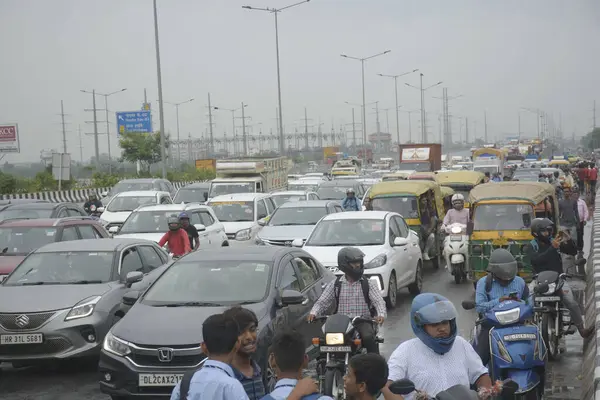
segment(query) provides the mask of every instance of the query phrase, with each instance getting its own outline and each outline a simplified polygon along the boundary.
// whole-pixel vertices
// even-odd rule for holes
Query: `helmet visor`
[[[510,280],[514,279],[518,271],[518,266],[516,261],[511,262],[499,264],[495,264],[491,266],[491,270],[495,276],[499,279],[506,281],[510,281]]]
[[[449,321],[454,319],[457,317],[457,313],[456,309],[453,304],[449,301],[438,301],[420,308],[415,314],[415,316],[421,324],[435,324],[440,323],[444,321]]]

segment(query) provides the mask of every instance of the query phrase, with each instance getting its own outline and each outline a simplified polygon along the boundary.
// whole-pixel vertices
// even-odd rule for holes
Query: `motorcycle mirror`
[[[519,384],[512,380],[508,379],[509,380],[504,381],[502,387],[502,395],[505,396],[511,396],[515,394],[519,388]]]
[[[543,284],[539,284],[534,288],[534,292],[538,294],[542,294],[547,292],[549,289],[549,285],[546,283],[541,283]]]
[[[463,309],[466,310],[471,310],[475,308],[475,302],[471,300],[466,300],[461,303]]]
[[[392,382],[388,387],[390,391],[394,394],[401,395],[405,395],[411,393],[415,390],[415,386],[413,382],[408,379],[402,379]]]

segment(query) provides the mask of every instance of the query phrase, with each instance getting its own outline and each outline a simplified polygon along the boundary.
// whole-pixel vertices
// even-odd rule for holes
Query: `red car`
[[[110,238],[109,234],[99,222],[89,217],[66,217],[57,219],[11,219],[0,222],[0,281],[1,283],[30,252],[52,242],[56,242],[98,238]]]

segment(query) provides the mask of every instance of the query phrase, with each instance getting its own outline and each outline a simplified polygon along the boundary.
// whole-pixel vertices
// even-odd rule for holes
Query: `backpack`
[[[303,400],[316,400],[324,396],[320,393],[316,393],[302,397]],[[275,398],[269,394],[268,394],[263,397],[259,400],[275,400]]]
[[[363,277],[361,277],[360,281],[364,299],[370,311],[372,317],[376,315],[376,311],[373,306],[371,300],[369,296],[370,287],[369,286],[369,281]],[[337,276],[334,285],[334,295],[336,303],[334,314],[337,314],[339,306],[339,301],[341,290],[341,276]]]
[[[180,400],[187,400],[188,395],[190,387],[191,381],[195,373],[201,369],[203,368],[201,367],[193,370],[189,370],[185,372],[182,379],[180,383]]]

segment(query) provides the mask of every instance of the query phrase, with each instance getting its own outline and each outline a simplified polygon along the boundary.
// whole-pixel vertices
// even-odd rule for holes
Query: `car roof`
[[[37,209],[35,210],[44,209],[53,209],[61,205],[65,205],[67,204],[72,206],[77,204],[67,202],[55,203],[44,203],[24,203],[10,204],[5,208],[16,209]]]
[[[353,185],[360,185],[361,183],[353,179],[341,179],[343,180],[323,181],[319,184],[319,188],[324,187],[344,186]]]
[[[211,199],[209,203],[221,201],[255,201],[253,200],[269,197],[269,194],[261,193],[235,193],[233,194],[223,195],[217,196]]]
[[[279,258],[294,250],[300,250],[301,249],[279,246],[249,246],[247,247],[222,247],[193,252],[188,254],[178,262],[214,261],[233,260],[260,261],[266,262]]]
[[[90,217],[81,216],[81,217],[48,218],[22,218],[8,219],[1,222],[0,225],[2,227],[47,227],[60,226],[64,225],[69,222],[75,221],[82,222],[84,221],[90,224],[100,224]]]
[[[159,194],[168,194],[167,192],[161,191],[152,190],[149,190],[145,191],[127,191],[119,193],[114,197],[146,197],[155,196]]]
[[[122,238],[106,238],[104,239],[87,239],[77,240],[75,245],[72,241],[55,242],[48,244],[35,251],[35,253],[47,253],[69,251],[69,252],[78,251],[106,251],[104,252],[118,251],[129,246],[139,244],[150,244],[155,243],[150,241],[138,239]]]
[[[272,196],[289,195],[305,195],[312,192],[300,190],[293,191],[295,190],[289,190],[287,191],[281,191],[273,193],[271,193]]]
[[[366,219],[383,220],[391,212],[385,211],[356,211],[354,212],[343,212],[339,213],[329,214],[322,219],[324,220],[350,219]]]
[[[48,200],[34,199],[6,199],[4,200],[0,200],[0,205],[4,206],[5,205],[19,204],[38,203],[49,203],[49,201]]]
[[[164,211],[180,211],[200,209],[210,209],[210,207],[196,203],[190,203],[184,204],[178,203],[180,204],[172,204],[150,205],[144,205],[137,208],[134,212],[141,212]]]
[[[339,204],[338,202],[330,200],[301,200],[299,201],[287,202],[279,206],[279,208],[287,208],[310,207],[314,207],[316,208],[321,207],[325,207],[330,204]]]

